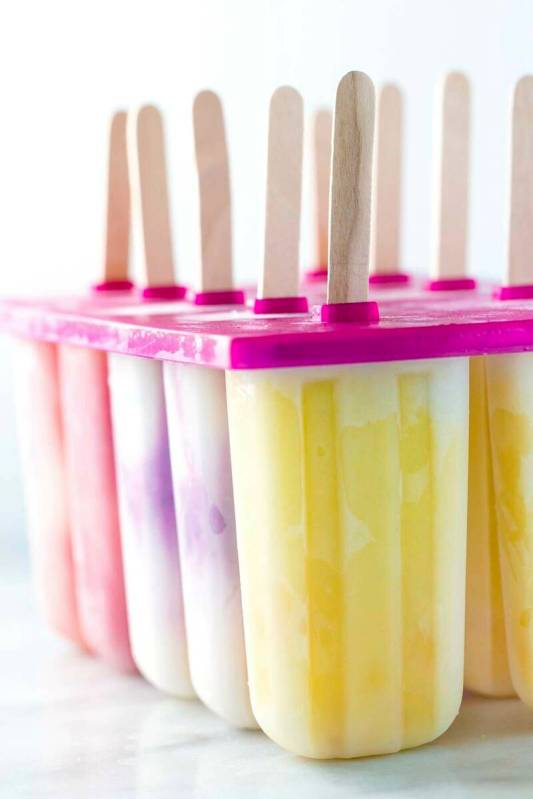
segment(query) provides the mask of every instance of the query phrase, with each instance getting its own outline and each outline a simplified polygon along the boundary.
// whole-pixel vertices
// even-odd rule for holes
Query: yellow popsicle
[[[450,724],[457,712],[462,693],[467,444],[467,365],[464,359],[440,361],[227,373],[227,385],[245,630],[252,703],[258,722],[271,737],[287,749],[312,757],[350,757],[391,752],[431,740]]]
[[[531,372],[533,364],[533,352],[489,357],[486,364],[489,414],[494,470],[494,481],[497,511],[499,544],[507,647],[513,686],[521,699],[533,707],[533,425],[533,378]]]

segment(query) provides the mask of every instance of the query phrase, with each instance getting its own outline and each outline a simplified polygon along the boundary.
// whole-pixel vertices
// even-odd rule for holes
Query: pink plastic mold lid
[[[145,304],[137,311],[119,314],[120,302],[113,306],[107,299],[104,311],[100,303],[48,300],[37,301],[5,300],[0,303],[0,325],[6,331],[16,335],[157,359],[200,364],[217,368],[236,369],[276,368],[326,364],[356,363],[493,354],[533,350],[533,298],[501,299],[469,292],[441,303],[419,297],[379,302],[379,321],[374,313],[362,321],[341,321],[343,314],[322,313],[327,320],[322,322],[320,306],[314,307],[309,313],[262,316],[245,307],[201,308],[178,302],[174,313],[167,302],[159,313],[156,305]]]

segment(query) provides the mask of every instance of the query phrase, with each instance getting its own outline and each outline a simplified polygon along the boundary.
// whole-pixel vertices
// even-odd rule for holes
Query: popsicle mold
[[[262,730],[289,751],[315,758],[352,757],[392,752],[432,740],[449,727],[458,711],[462,693],[463,674],[468,414],[468,363],[461,359],[286,370],[229,371],[226,376],[245,633],[252,707]]]
[[[157,361],[110,354],[108,362],[122,550],[129,626],[133,659],[142,675],[162,691],[185,698],[194,696],[189,672],[174,505],[172,489],[166,416],[163,388],[162,366]]]
[[[257,726],[250,705],[244,642],[239,569],[238,565],[224,372],[199,366],[167,363],[164,368],[171,455],[178,524],[178,531],[190,665],[193,685],[199,697],[209,708],[235,726],[252,728]]]

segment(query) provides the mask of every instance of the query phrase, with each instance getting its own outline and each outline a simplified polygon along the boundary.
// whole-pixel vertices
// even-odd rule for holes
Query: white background
[[[376,81],[395,80],[404,88],[407,102],[403,266],[416,271],[426,270],[429,256],[432,174],[432,123],[434,87],[445,70],[465,70],[473,82],[473,153],[471,206],[470,271],[497,279],[504,265],[506,184],[510,93],[517,77],[533,69],[533,3],[529,0],[322,0],[173,0],[93,0],[89,2],[0,0],[0,293],[28,293],[56,287],[81,289],[99,276],[102,254],[107,119],[112,110],[149,101],[159,103],[166,114],[176,255],[180,279],[191,280],[198,261],[196,188],[192,168],[191,102],[196,91],[209,86],[219,91],[225,104],[233,180],[235,265],[237,279],[253,280],[261,258],[267,104],[271,92],[279,83],[293,83],[303,94],[309,112],[319,105],[331,105],[337,80],[350,68],[366,69]],[[0,341],[0,545],[13,541],[22,551],[24,523],[15,441],[9,345]],[[309,191],[306,179],[302,260],[312,263]]]

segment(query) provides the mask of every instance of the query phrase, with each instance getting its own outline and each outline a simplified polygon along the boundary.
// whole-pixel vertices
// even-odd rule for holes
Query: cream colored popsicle
[[[113,354],[108,356],[108,361],[123,561],[126,588],[127,610],[133,657],[138,669],[148,681],[164,692],[187,698],[194,696],[189,670],[173,496],[161,364],[157,361]]]
[[[468,407],[468,360],[444,360],[227,372],[227,386],[232,464],[247,657],[253,710],[261,727],[274,740],[292,752],[314,758],[347,758],[393,752],[430,741],[447,729],[459,710],[463,673]],[[367,297],[374,90],[370,79],[361,73],[348,73],[339,84],[335,113],[330,240],[329,299],[340,303],[363,302]]]
[[[199,697],[209,708],[235,726],[253,728],[257,726],[250,705],[243,630],[239,572],[237,556],[224,372],[206,367],[168,362],[164,364],[165,388],[172,467],[189,657],[192,682]],[[228,160],[222,105],[214,92],[204,91],[197,96],[194,105],[194,128],[199,187],[202,252],[199,286],[200,293],[226,292],[232,288],[231,209]]]
[[[162,368],[158,361],[109,353],[108,362],[122,549],[127,602],[127,611],[134,662],[145,678],[161,690],[185,698],[194,696],[189,671],[178,547],[171,475]],[[142,234],[144,271],[147,287],[171,286],[175,281],[167,186],[163,123],[160,112],[154,106],[144,106],[129,118],[128,143],[135,220]]]
[[[237,555],[224,372],[199,366],[165,363],[164,368],[169,433],[188,646],[192,682],[199,697],[208,708],[235,726],[253,728],[257,726],[250,705],[243,629],[239,569]]]

